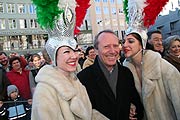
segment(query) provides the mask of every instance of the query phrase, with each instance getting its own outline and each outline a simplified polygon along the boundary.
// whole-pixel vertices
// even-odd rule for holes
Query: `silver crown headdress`
[[[168,1],[169,0],[161,0],[161,2],[159,2],[155,0],[123,0],[124,6],[124,11],[126,18],[127,23],[128,21],[128,29],[126,31],[126,35],[130,34],[131,33],[136,33],[140,35],[142,39],[143,50],[144,49],[146,48],[147,38],[147,30],[149,26],[154,24],[155,22],[155,20],[162,9]]]
[[[45,47],[49,56],[50,56],[53,65],[56,66],[56,55],[57,51],[60,47],[65,46],[69,47],[74,50],[77,46],[77,43],[75,39],[74,38],[75,17],[75,10],[76,2],[72,0],[70,1],[62,0],[44,0],[44,2],[46,1],[45,6],[39,5],[38,0],[34,0],[33,2],[34,2],[37,8],[37,14],[39,19],[38,19],[41,26],[42,27],[47,29],[49,36],[49,38],[47,42],[46,43]]]
[[[61,14],[60,19],[58,19],[56,23],[54,28],[52,29],[47,29],[50,37],[46,43],[45,47],[54,65],[56,66],[56,53],[59,48],[63,46],[67,46],[74,50],[76,49],[77,45],[77,43],[75,39],[74,38],[74,33],[73,35],[75,21],[75,17],[71,9],[67,6],[66,7],[64,13]]]
[[[86,14],[86,12],[90,5],[89,4],[90,0],[42,0],[31,0],[34,2],[32,3],[36,5],[36,11],[39,25],[43,28],[47,29],[47,30],[49,34],[49,38],[45,46],[46,49],[54,65],[56,66],[56,53],[59,47],[60,48],[62,46],[67,46],[71,48],[71,49],[75,49],[77,47],[77,43],[74,38],[74,34],[78,34],[78,32],[80,32],[79,28],[81,25]]]

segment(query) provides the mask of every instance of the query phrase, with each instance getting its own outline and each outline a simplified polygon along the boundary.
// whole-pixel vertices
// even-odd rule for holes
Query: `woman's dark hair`
[[[151,31],[148,31],[147,36],[148,34],[148,40],[151,39],[152,34],[157,33],[157,34],[161,34],[163,33],[159,30],[155,30]]]
[[[3,54],[8,57],[6,53],[2,51],[0,53],[1,56]]]
[[[86,50],[85,54],[86,56],[89,55],[89,51],[92,49],[94,49],[94,47],[93,46],[89,46]]]
[[[51,59],[48,54],[46,49],[43,49],[42,52],[43,57],[45,60],[47,64],[51,64]],[[56,52],[56,54],[57,54],[57,53]]]
[[[142,41],[142,40],[141,36],[137,33],[129,33],[138,40],[141,44],[141,46],[143,46]]]

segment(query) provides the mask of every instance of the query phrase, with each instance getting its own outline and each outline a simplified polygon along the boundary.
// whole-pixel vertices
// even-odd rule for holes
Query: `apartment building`
[[[92,26],[92,31],[93,35],[97,34],[100,31],[106,29],[111,29],[120,37],[118,38],[122,38],[122,34],[126,27],[125,18],[124,14],[123,13],[123,5],[122,0],[93,0],[92,2],[91,0],[90,17],[90,18]]]
[[[46,35],[47,37],[47,32],[39,27],[37,23],[36,16],[35,6],[32,4],[31,0],[1,0],[0,3],[0,50],[14,50],[23,49],[40,48],[44,46],[45,40]]]
[[[91,5],[87,12],[87,16],[86,17],[83,25],[81,26],[81,30],[88,30],[89,32],[82,34],[81,38],[78,39],[82,40],[79,42],[83,44],[88,43],[92,43],[95,35],[100,31],[106,29],[110,29],[114,31],[118,36],[121,40],[122,38],[125,30],[127,26],[125,21],[125,17],[123,13],[123,5],[122,0],[91,0]],[[91,36],[90,34],[91,32]]]
[[[169,14],[162,16],[161,15],[159,16],[158,17],[154,25],[149,28],[149,31],[152,31],[158,29],[162,31],[163,39],[165,39],[170,36],[173,35],[179,35],[180,37],[180,7],[176,7],[178,8],[175,8],[175,10],[171,10],[170,9]]]
[[[36,13],[35,6],[33,5],[31,0],[1,0],[0,3],[0,50],[8,50],[25,49],[40,48],[44,46],[45,40],[47,37],[47,33],[46,31],[41,29],[38,24],[36,18]],[[123,7],[122,0],[91,0],[90,2],[91,6],[90,7],[87,11],[87,13],[83,23],[80,29],[81,29],[81,34],[77,36],[79,44],[86,45],[92,44],[93,42],[94,36],[100,31],[106,29],[110,29],[114,31],[119,37],[121,40],[122,38],[126,27],[125,18],[123,12]]]

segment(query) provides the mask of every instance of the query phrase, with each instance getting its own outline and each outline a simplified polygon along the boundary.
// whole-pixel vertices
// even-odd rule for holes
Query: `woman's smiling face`
[[[123,49],[125,56],[125,57],[129,58],[127,57],[132,57],[136,55],[142,48],[142,47],[141,43],[132,35],[130,34],[126,36],[125,39],[124,43],[123,44]]]
[[[56,56],[57,62],[57,67],[64,71],[65,72],[73,72],[75,71],[78,64],[79,55],[77,51],[75,51],[68,47],[64,46],[62,47],[60,47],[57,52],[57,58]]]

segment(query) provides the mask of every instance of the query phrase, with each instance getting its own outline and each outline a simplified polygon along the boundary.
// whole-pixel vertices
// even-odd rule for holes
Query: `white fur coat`
[[[124,64],[126,66],[132,71],[134,77],[136,89],[137,89],[140,95],[143,102],[147,117],[148,120],[180,120],[180,74],[176,68],[165,60],[160,57],[159,53],[148,50],[144,53],[143,60],[143,67],[142,84],[142,88],[136,70],[134,66],[131,62],[125,61]]]
[[[107,118],[105,117],[97,111],[92,110],[92,107],[88,96],[85,88],[79,81],[76,77],[72,78],[73,77],[69,78],[66,77],[55,68],[49,65],[46,65],[39,71],[37,77],[36,75],[36,80],[38,83],[36,87],[35,92],[33,97],[32,112],[32,116],[31,120],[89,120],[93,119],[102,120],[106,120]]]

